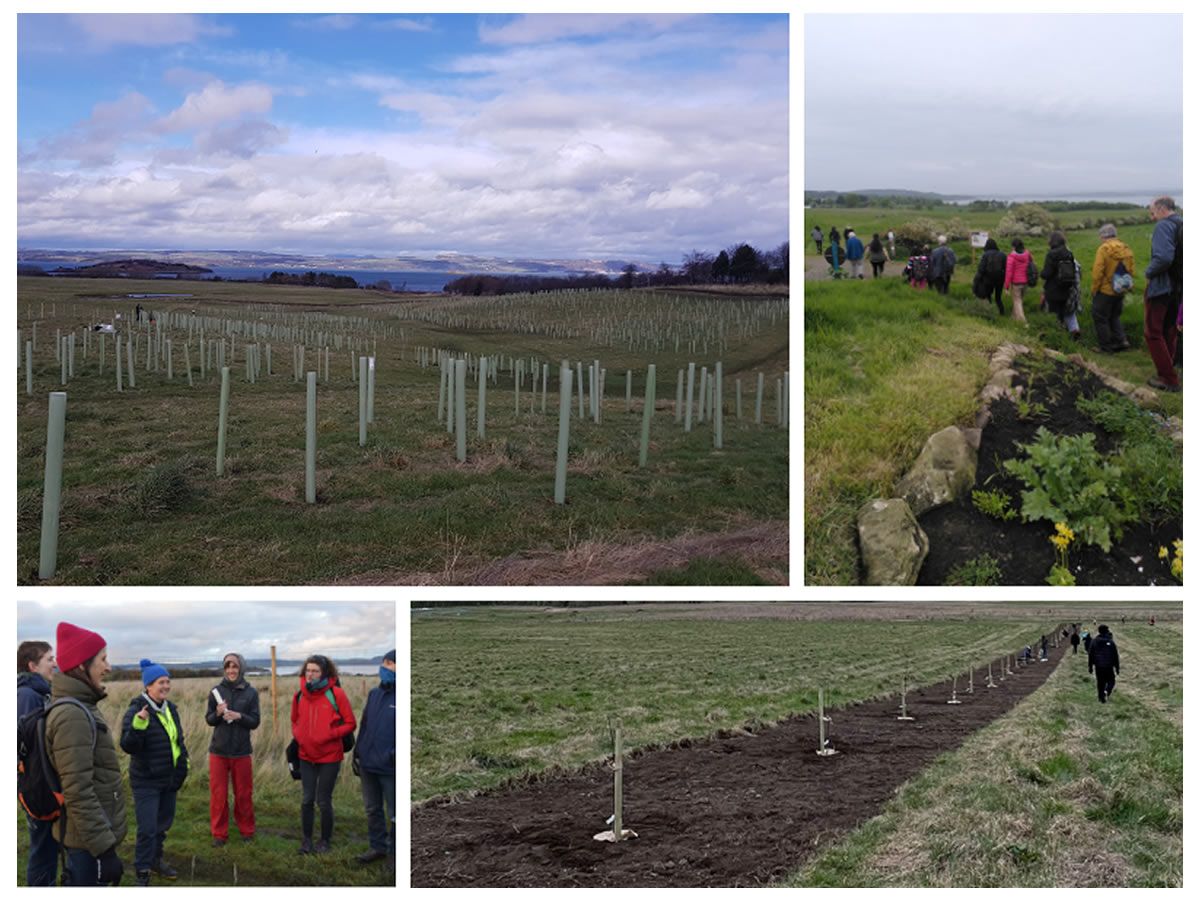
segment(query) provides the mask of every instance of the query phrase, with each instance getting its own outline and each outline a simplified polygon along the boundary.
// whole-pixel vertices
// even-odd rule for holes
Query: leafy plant
[[[999,490],[980,491],[975,489],[972,493],[972,502],[976,509],[989,516],[1005,521],[1009,521],[1016,518],[1017,512],[1010,505],[1010,499],[1008,495]]]
[[[979,556],[968,560],[952,569],[947,575],[944,584],[951,586],[976,586],[997,585],[1001,584],[1002,574],[997,559],[989,554],[983,554]]]
[[[1042,519],[1055,523],[1064,522],[1085,543],[1098,545],[1106,552],[1110,551],[1114,536],[1120,538],[1122,525],[1131,518],[1122,488],[1122,468],[1106,461],[1095,448],[1095,435],[1089,432],[1078,436],[1056,436],[1041,426],[1033,443],[1019,446],[1027,458],[1005,460],[1004,468],[1023,482],[1028,490],[1022,492],[1022,518],[1028,522]]]
[[[1048,539],[1055,547],[1057,560],[1046,579],[1048,584],[1052,586],[1073,586],[1077,581],[1070,569],[1068,554],[1070,545],[1074,539],[1075,533],[1063,521],[1055,524],[1055,534]]]

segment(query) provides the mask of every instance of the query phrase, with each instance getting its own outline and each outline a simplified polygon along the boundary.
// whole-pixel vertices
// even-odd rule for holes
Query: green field
[[[977,395],[986,379],[989,353],[1007,340],[1079,354],[1111,374],[1140,386],[1155,372],[1142,340],[1140,295],[1128,298],[1122,319],[1134,348],[1118,355],[1097,353],[1090,317],[1090,267],[1099,239],[1093,230],[1067,232],[1068,240],[1084,271],[1083,341],[1076,343],[1068,337],[1052,314],[1038,312],[1036,299],[1025,301],[1028,328],[999,315],[994,306],[971,296],[970,248],[954,245],[960,261],[948,296],[912,289],[896,275],[861,281],[808,280],[805,285],[805,582],[812,584],[848,584],[858,580],[854,522],[858,507],[871,497],[885,495],[914,461],[928,436],[950,424],[973,425]],[[951,216],[950,210],[806,210],[806,237],[814,222],[855,226],[861,235],[917,217]],[[1148,256],[1151,223],[1121,227],[1118,235],[1132,247],[1139,273]],[[957,213],[973,228],[994,230],[1002,213]],[[1182,394],[1159,394],[1161,413],[1182,416]],[[806,244],[808,269],[824,271],[810,239]],[[1027,244],[1040,264],[1046,252],[1045,240],[1032,239]],[[1065,220],[1087,217],[1105,221],[1102,211],[1062,213]]]
[[[630,751],[729,729],[752,728],[815,709],[817,686],[824,686],[831,707],[897,692],[903,673],[911,684],[930,684],[1024,645],[1058,621],[1113,622],[1124,663],[1112,706],[1099,707],[1082,657],[1067,658],[1045,686],[905,785],[883,814],[841,839],[794,876],[794,885],[935,885],[1178,884],[1182,876],[1182,628],[1180,604],[959,603],[664,604],[614,607],[449,607],[414,611],[412,619],[412,801],[484,791],[525,775],[578,768],[611,752],[609,723],[619,716]],[[1153,611],[1157,626],[1142,624]]]
[[[778,421],[776,396],[788,364],[787,298],[613,292],[509,298],[401,298],[376,293],[254,284],[19,278],[17,327],[26,341],[37,323],[33,395],[26,396],[24,368],[17,372],[18,581],[37,581],[48,392],[60,389],[60,365],[53,355],[55,332],[76,333],[76,374],[68,386],[64,489],[56,584],[501,583],[668,580],[784,583],[788,579],[786,540],[770,559],[722,552],[722,539],[766,528],[786,533],[788,502],[788,434]],[[486,438],[476,437],[476,379],[467,377],[468,460],[455,460],[455,439],[438,420],[439,370],[420,363],[440,351],[528,359],[551,365],[546,413],[526,376],[517,410],[513,376],[506,368],[488,391]],[[102,376],[96,343],[82,358],[82,328],[120,312],[128,323],[139,291],[190,292],[191,299],[142,299],[172,340],[175,373],[169,381],[164,358],[146,371],[147,325],[137,328],[136,388],[116,393],[111,335]],[[566,505],[552,503],[560,359],[607,368],[602,422],[572,418]],[[716,451],[708,420],[687,432],[674,422],[676,371],[691,361],[710,368],[724,362],[725,448]],[[317,504],[304,503],[305,386],[293,379],[292,347],[306,344],[305,370],[324,344],[332,344],[328,384],[322,370],[318,391]],[[232,379],[225,477],[215,476],[219,377],[210,367],[199,377],[200,331],[209,347],[224,338]],[[365,448],[358,443],[358,386],[351,381],[351,355],[370,352],[378,357],[374,421]],[[647,467],[638,468],[645,368],[651,362],[659,369]],[[272,373],[247,381],[244,349],[254,334],[273,344]],[[618,570],[587,564],[631,548],[642,554]],[[763,423],[754,423],[757,376],[764,375]],[[186,343],[195,384],[189,387],[182,366]],[[631,410],[626,408],[626,370],[633,370]],[[743,397],[741,419],[734,408],[739,378]],[[689,539],[710,536],[713,550]]]
[[[1084,658],[1067,656],[1045,685],[1007,715],[980,731],[958,750],[940,757],[925,773],[906,784],[881,814],[812,860],[782,886],[929,887],[1181,887],[1183,876],[1182,622],[1160,622],[1152,627],[1141,622],[1119,627],[1122,674],[1109,704],[1100,707]]]
[[[189,775],[178,795],[175,821],[167,835],[164,858],[180,872],[176,885],[224,886],[305,885],[381,886],[395,884],[394,877],[380,862],[364,868],[353,858],[368,849],[366,819],[359,780],[351,773],[349,759],[343,762],[333,794],[335,825],[331,853],[319,857],[297,854],[300,841],[300,783],[289,778],[283,751],[291,739],[289,709],[293,678],[282,679],[277,730],[272,725],[269,683],[258,683],[263,722],[253,734],[256,835],[253,843],[241,843],[234,820],[230,796],[230,842],[223,848],[213,848],[209,822],[208,744],[213,730],[204,722],[207,694],[218,678],[173,678],[170,699],[178,706],[191,764]],[[138,680],[107,683],[108,696],[99,706],[105,721],[117,732],[130,699],[142,690]],[[125,778],[128,833],[119,851],[126,869],[123,884],[132,884],[136,820],[127,775],[129,756],[119,748],[119,732],[114,738]],[[375,679],[349,676],[342,681],[358,717]],[[28,834],[24,813],[17,809],[17,884],[24,884]],[[151,886],[169,883],[155,877]]]

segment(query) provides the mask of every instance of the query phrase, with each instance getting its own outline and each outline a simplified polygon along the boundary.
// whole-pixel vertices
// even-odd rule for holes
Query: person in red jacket
[[[300,677],[301,687],[294,697],[291,712],[292,731],[299,748],[302,791],[301,820],[303,837],[299,853],[325,853],[329,851],[334,822],[332,795],[344,753],[352,748],[356,724],[350,700],[339,684],[336,666],[329,658],[314,654],[306,660]],[[321,836],[314,846],[312,839],[314,820],[314,802],[321,810]]]

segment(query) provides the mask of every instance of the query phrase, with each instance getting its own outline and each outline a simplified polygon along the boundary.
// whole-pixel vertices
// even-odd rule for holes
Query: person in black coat
[[[140,663],[145,691],[131,701],[123,720],[120,743],[122,749],[130,755],[129,773],[137,823],[135,854],[136,883],[140,886],[149,886],[151,872],[172,880],[178,876],[176,870],[162,860],[165,837],[174,820],[177,793],[188,773],[188,758],[179,711],[167,698],[171,687],[169,674],[165,668],[144,658]]]
[[[1044,297],[1049,310],[1055,314],[1073,338],[1080,339],[1080,330],[1076,315],[1080,298],[1076,275],[1076,260],[1067,245],[1065,235],[1060,231],[1053,231],[1049,237],[1049,248],[1041,274],[1044,284]]]
[[[394,869],[395,851],[395,817],[396,795],[395,768],[396,734],[396,653],[394,649],[385,654],[379,670],[380,684],[371,690],[359,720],[359,735],[353,751],[352,768],[361,780],[361,787],[368,826],[369,849],[355,858],[363,865],[386,858]]]
[[[1073,650],[1073,655],[1078,654],[1078,650],[1081,640],[1079,632],[1076,630],[1071,633],[1070,640]]]
[[[251,732],[258,727],[260,720],[259,698],[256,689],[245,680],[245,660],[239,653],[227,653],[223,660],[224,679],[208,694],[205,721],[214,728],[209,750],[210,807],[210,829],[215,847],[227,843],[229,831],[229,784],[232,780],[234,798],[234,818],[243,842],[252,840],[256,829],[253,802],[253,766]]]
[[[993,299],[1002,317],[1004,313],[1003,298],[1007,259],[1006,253],[999,250],[996,239],[988,237],[973,280],[973,293],[981,300]]]
[[[1104,704],[1115,688],[1115,678],[1119,673],[1120,663],[1118,649],[1106,624],[1100,624],[1097,635],[1092,639],[1088,654],[1088,667],[1089,673],[1095,672],[1099,702]]]

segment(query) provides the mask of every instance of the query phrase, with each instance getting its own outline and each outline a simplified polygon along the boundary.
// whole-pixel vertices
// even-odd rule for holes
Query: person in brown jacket
[[[57,627],[56,654],[60,671],[54,675],[51,684],[52,705],[47,715],[45,729],[47,753],[61,782],[64,813],[55,823],[55,837],[67,852],[63,879],[71,886],[116,886],[124,870],[117,851],[127,832],[126,814],[121,772],[111,730],[96,706],[107,695],[101,681],[111,670],[106,654],[106,641],[98,634],[62,621]]]
[[[1100,352],[1119,352],[1130,347],[1121,320],[1125,291],[1119,291],[1114,285],[1114,276],[1128,275],[1127,284],[1132,288],[1132,279],[1135,274],[1133,254],[1129,247],[1118,239],[1116,226],[1110,223],[1098,229],[1102,243],[1097,249],[1091,272],[1093,294],[1092,315]]]

